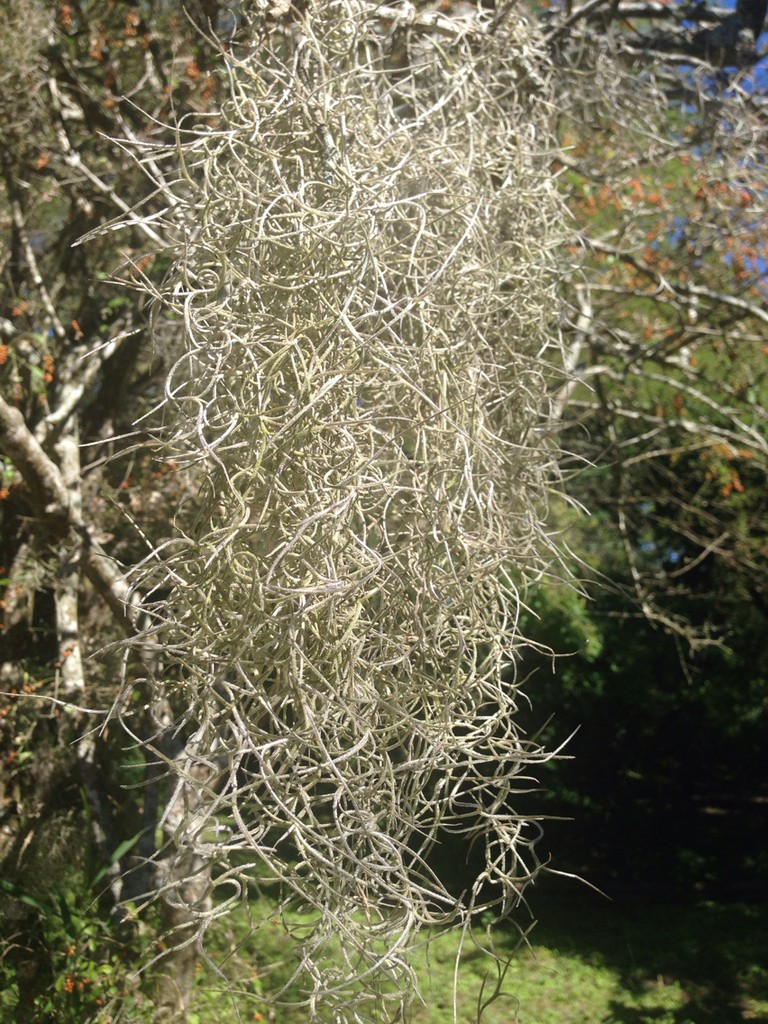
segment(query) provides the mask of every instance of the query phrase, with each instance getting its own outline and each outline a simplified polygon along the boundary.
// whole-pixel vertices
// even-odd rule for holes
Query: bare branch
[[[672,282],[670,278],[655,270],[632,252],[590,237],[582,236],[582,242],[587,248],[615,256],[642,273],[657,285],[660,291],[666,291],[679,297],[693,296],[708,299],[739,311],[744,314],[768,323],[768,311],[761,305],[727,293],[718,292],[703,286],[679,282]]]
[[[0,451],[10,459],[23,478],[33,512],[45,530],[60,538],[72,531],[80,542],[80,558],[83,571],[110,608],[124,632],[130,634],[134,632],[134,599],[131,591],[116,568],[114,562],[93,538],[84,523],[77,505],[72,503],[68,489],[57,466],[45,452],[26,424],[21,411],[7,404],[0,396]]]
[[[43,516],[49,526],[56,532],[70,525],[69,495],[58,468],[46,454],[26,425],[23,415],[19,410],[11,406],[0,396],[0,449],[13,463],[23,478],[30,495],[31,503],[37,514]]]

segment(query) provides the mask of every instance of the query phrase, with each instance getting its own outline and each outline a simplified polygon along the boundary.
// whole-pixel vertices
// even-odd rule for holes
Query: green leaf
[[[107,874],[112,866],[124,856],[140,839],[150,829],[146,828],[140,831],[133,836],[120,843],[111,856],[108,863],[101,869],[93,880],[93,886],[97,885]]]
[[[15,883],[0,879],[0,890],[18,901],[36,909],[47,916],[50,916],[55,913],[54,909],[48,904],[43,901],[37,899]]]
[[[62,890],[57,890],[57,900],[59,908],[59,913],[68,935],[74,937],[76,933],[74,921],[66,900],[66,896]]]

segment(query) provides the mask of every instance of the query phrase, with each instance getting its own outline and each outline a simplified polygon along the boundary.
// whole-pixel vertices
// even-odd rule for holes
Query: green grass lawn
[[[498,998],[486,1008],[481,1019],[487,1024],[727,1024],[746,1021],[768,1021],[768,905],[702,903],[685,908],[668,905],[618,905],[603,899],[567,900],[531,894],[539,919],[526,945],[516,950],[520,937],[513,928],[495,929],[492,940],[502,954],[511,956]],[[214,951],[215,959],[227,958],[226,972],[235,978],[242,994],[236,999],[244,1021],[273,1021],[277,1024],[307,1024],[305,1007],[269,1007],[258,999],[259,991],[269,993],[287,979],[296,959],[292,943],[279,924],[269,921],[270,905],[262,900],[252,908],[266,923],[252,934],[244,915],[219,930]],[[453,1020],[453,979],[458,942],[455,936],[439,937],[418,965],[422,1000],[413,1007],[412,1024],[447,1024]],[[492,992],[497,975],[492,961],[479,949],[468,944],[460,960],[457,1012],[459,1022],[476,1021],[479,995]],[[193,1024],[220,1024],[237,1019],[234,1010],[227,1017],[227,998],[213,971],[202,970]]]

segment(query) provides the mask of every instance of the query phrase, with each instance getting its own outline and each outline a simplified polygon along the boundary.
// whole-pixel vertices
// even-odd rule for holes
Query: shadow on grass
[[[512,958],[498,998],[484,1013],[481,1024],[739,1024],[768,1021],[768,904],[700,902],[689,906],[629,899],[610,901],[554,877],[543,878],[530,893],[530,905],[539,922],[529,935],[530,947],[522,946]],[[279,923],[273,901],[265,897],[234,914],[217,934],[212,954],[234,984],[229,991],[210,971],[200,977],[200,997],[196,1007],[199,1024],[233,1024],[237,1018],[229,1003],[240,1005],[243,1020],[274,1020],[282,1024],[306,1024],[307,1005],[266,1006],[264,998],[289,984],[279,1000],[302,1000],[301,982],[290,980],[299,960],[296,944]],[[453,985],[458,939],[455,934],[441,937],[416,962],[424,999],[413,1007],[412,1024],[453,1024]],[[478,997],[495,978],[494,962],[469,942],[461,958],[457,1010],[460,1023],[476,1022]],[[493,930],[493,940],[503,958],[512,955],[521,935],[511,926]],[[517,924],[527,925],[521,909]]]
[[[612,995],[609,1015],[603,1018],[604,1024],[738,1024],[747,1021],[768,1021],[768,903],[752,905],[703,902],[690,906],[629,901],[613,902],[597,897],[570,898],[543,891],[534,902],[539,922],[532,937],[534,946],[543,947],[557,955],[574,956],[596,967],[612,971],[620,981],[621,991]]]

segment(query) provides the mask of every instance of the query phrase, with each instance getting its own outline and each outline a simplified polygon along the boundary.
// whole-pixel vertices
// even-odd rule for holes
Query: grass
[[[519,934],[511,928],[495,929],[492,938],[500,953],[510,959],[497,999],[484,1010],[483,1024],[730,1024],[768,1020],[768,907],[706,902],[684,908],[667,905],[619,905],[595,898],[582,901],[543,896],[534,902],[540,919],[530,936],[530,945],[519,948]],[[277,1024],[307,1024],[305,1007],[268,1007],[258,995],[273,991],[288,978],[296,961],[291,940],[270,916],[271,905],[263,900],[252,904],[252,911],[266,922],[253,933],[244,913],[218,932],[213,958],[227,961],[227,972],[241,992],[235,999],[245,1021],[273,1021]],[[437,938],[418,966],[422,1000],[413,1007],[412,1024],[449,1024],[453,1019],[453,979],[458,940],[451,935]],[[478,997],[492,992],[497,975],[492,961],[480,949],[469,946],[461,957],[456,1020],[470,1023],[477,1019]],[[229,1024],[237,1019],[233,1008],[227,1015],[225,992],[212,970],[204,970],[199,977],[199,995],[192,1024]]]

